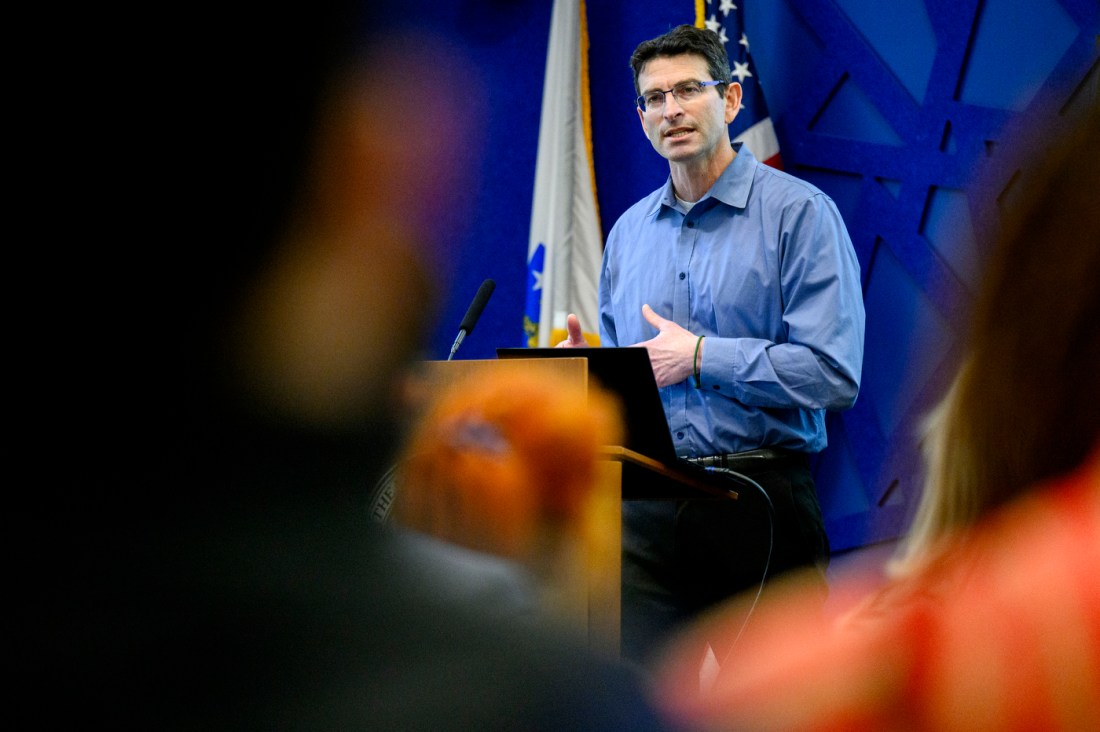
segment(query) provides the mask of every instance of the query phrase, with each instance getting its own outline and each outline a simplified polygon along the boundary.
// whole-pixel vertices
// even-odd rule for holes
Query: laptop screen
[[[497,348],[497,356],[502,359],[587,358],[590,377],[606,390],[617,395],[622,404],[626,431],[624,447],[665,464],[672,464],[677,458],[647,350],[639,347],[609,347],[605,348]]]

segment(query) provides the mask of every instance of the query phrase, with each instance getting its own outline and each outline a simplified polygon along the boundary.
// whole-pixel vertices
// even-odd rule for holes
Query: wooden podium
[[[690,498],[709,498],[719,500],[737,500],[737,493],[719,480],[705,481],[622,446],[610,445],[602,449],[604,457],[599,463],[594,499],[599,523],[606,535],[600,545],[607,548],[579,547],[559,605],[571,621],[587,631],[590,646],[601,652],[619,655],[621,604],[620,598],[622,509],[623,500],[678,500]],[[427,361],[420,364],[418,383],[425,398],[464,381],[502,378],[512,370],[520,370],[527,374],[544,374],[579,387],[587,394],[589,387],[588,361],[585,357],[567,358],[442,361]],[[601,567],[598,573],[591,571],[591,567]],[[590,554],[595,551],[603,552],[597,557]]]

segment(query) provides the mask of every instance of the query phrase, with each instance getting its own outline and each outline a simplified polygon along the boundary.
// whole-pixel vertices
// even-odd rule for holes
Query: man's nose
[[[670,118],[677,117],[683,113],[683,108],[672,92],[666,92],[663,111],[665,117]]]

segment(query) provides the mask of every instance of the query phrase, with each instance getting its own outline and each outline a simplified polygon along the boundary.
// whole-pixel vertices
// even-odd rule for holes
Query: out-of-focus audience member
[[[924,435],[929,475],[912,531],[892,569],[891,581],[855,602],[836,622],[810,617],[799,607],[800,589],[791,586],[787,599],[762,607],[741,637],[726,608],[691,631],[709,637],[724,632],[729,655],[714,683],[701,690],[692,638],[681,639],[665,658],[659,677],[665,706],[687,722],[704,729],[1096,729],[1100,723],[1100,425],[1100,198],[1100,110],[1092,109],[1072,137],[1041,162],[1017,205],[1006,211],[979,288],[962,365],[946,397],[933,412]]]
[[[601,486],[599,466],[603,446],[621,444],[623,429],[619,406],[612,396],[596,384],[587,384],[549,372],[540,373],[509,362],[499,362],[493,371],[467,376],[451,384],[426,407],[398,460],[393,519],[403,526],[475,550],[512,561],[534,580],[541,607],[555,615],[571,613],[577,590],[591,581],[601,585],[619,581],[610,573],[618,568],[618,484]]]
[[[462,53],[425,33],[398,32],[364,23],[362,3],[324,2],[299,7],[181,6],[163,20],[150,10],[138,32],[129,23],[81,30],[127,62],[106,75],[90,55],[73,83],[126,84],[130,94],[167,103],[148,118],[114,119],[128,133],[156,132],[157,146],[129,145],[122,134],[109,152],[120,167],[131,157],[151,163],[142,176],[119,176],[101,188],[59,193],[55,213],[68,216],[65,198],[103,197],[110,225],[87,219],[80,247],[109,250],[108,266],[86,271],[86,291],[119,304],[118,318],[81,318],[101,311],[99,301],[59,289],[56,300],[73,316],[47,335],[68,347],[69,330],[96,346],[68,364],[68,388],[87,387],[94,413],[70,405],[47,415],[63,428],[50,435],[57,468],[42,464],[25,488],[38,500],[4,519],[13,562],[9,660],[15,678],[8,718],[19,729],[337,729],[408,730],[661,728],[638,683],[619,666],[585,654],[585,644],[534,623],[501,622],[492,592],[470,603],[469,584],[481,580],[384,532],[367,515],[367,489],[393,458],[402,425],[398,386],[419,348],[433,293],[433,228],[461,198],[458,158],[470,151],[478,96],[477,69]],[[131,212],[157,219],[133,241],[124,240]],[[146,37],[157,42],[129,56],[122,52]],[[133,68],[148,82],[135,88]]]

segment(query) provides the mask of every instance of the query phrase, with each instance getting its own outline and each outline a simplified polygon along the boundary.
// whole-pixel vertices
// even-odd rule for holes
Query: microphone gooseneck
[[[487,303],[495,288],[495,280],[487,279],[482,283],[477,292],[460,324],[457,336],[452,346],[447,360],[450,361],[466,336],[471,332],[478,321]]]

